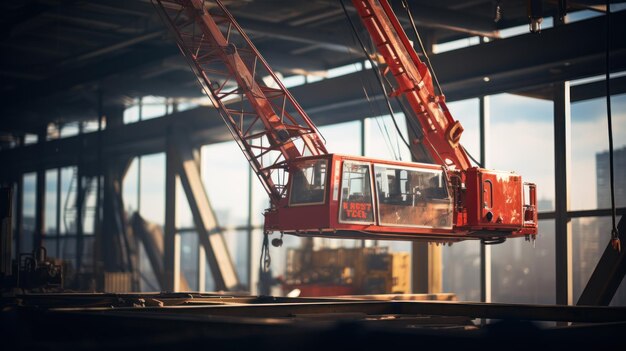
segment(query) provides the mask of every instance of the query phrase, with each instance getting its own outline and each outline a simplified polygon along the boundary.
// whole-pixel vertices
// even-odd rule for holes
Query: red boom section
[[[471,167],[468,157],[459,142],[463,129],[460,123],[452,118],[445,104],[445,96],[436,96],[433,85],[432,78],[427,66],[419,59],[409,40],[392,10],[386,0],[353,0],[354,5],[379,52],[383,57],[388,67],[388,72],[394,76],[397,85],[391,95],[404,97],[409,104],[422,129],[423,138],[422,142],[436,164],[444,165],[463,171]]]
[[[302,156],[311,156],[327,154],[320,134],[307,115],[280,81],[241,28],[219,0],[152,0],[157,10],[174,35],[179,47],[198,79],[203,89],[217,109],[275,205],[285,196],[290,161]]]

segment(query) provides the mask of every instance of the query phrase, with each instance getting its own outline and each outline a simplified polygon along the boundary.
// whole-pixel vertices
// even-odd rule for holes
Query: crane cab
[[[536,218],[534,184],[523,184],[518,174],[472,168],[466,172],[450,171],[438,165],[373,159],[363,157],[329,154],[302,158],[288,164],[290,174],[286,197],[277,205],[265,212],[265,231],[304,236],[393,240],[458,241],[468,239],[482,239],[486,241],[501,241],[507,237],[536,234]]]

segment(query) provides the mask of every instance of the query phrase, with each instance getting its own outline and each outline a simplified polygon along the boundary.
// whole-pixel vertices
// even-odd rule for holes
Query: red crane
[[[265,213],[265,232],[334,238],[417,240],[447,242],[478,238],[489,243],[500,242],[509,237],[537,235],[536,186],[522,181],[521,176],[512,173],[472,167],[466,153],[459,143],[463,129],[459,122],[454,120],[446,107],[444,95],[436,95],[428,68],[419,58],[386,0],[352,0],[354,5],[386,65],[385,73],[392,77],[395,86],[390,95],[400,97],[410,105],[410,118],[414,118],[422,128],[420,142],[436,164],[394,161],[328,153],[319,132],[309,117],[279,80],[239,25],[220,1],[186,0],[152,0],[155,7],[174,34],[180,48],[205,91],[217,109],[269,195],[272,205]]]

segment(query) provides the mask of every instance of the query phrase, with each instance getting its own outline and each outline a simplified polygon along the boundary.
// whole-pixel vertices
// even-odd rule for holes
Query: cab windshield
[[[308,160],[297,163],[291,173],[290,205],[297,205],[320,204],[325,202],[325,190],[327,186],[327,165],[328,163],[326,159],[320,159],[316,160]]]
[[[379,220],[381,225],[426,227],[435,228],[451,228],[453,221],[452,200],[449,195],[445,176],[442,170],[417,169],[380,165],[375,165],[374,170],[378,203]]]

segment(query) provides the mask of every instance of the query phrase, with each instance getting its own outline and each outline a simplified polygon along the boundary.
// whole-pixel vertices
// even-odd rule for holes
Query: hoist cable
[[[359,79],[366,99],[371,113],[375,120],[379,131],[386,138],[383,138],[386,146],[389,152],[394,158],[394,160],[399,160],[399,156],[396,153],[391,142],[391,138],[387,126],[387,124],[383,122],[381,127],[381,121],[382,109],[377,102],[377,107],[378,113],[374,110],[374,105],[367,91],[368,87],[372,91],[374,90],[371,85],[371,81],[368,80],[367,83],[369,83],[367,88],[363,80]],[[354,53],[348,49],[347,52],[351,59],[355,61]],[[352,39],[354,44],[356,44],[355,33],[352,33]],[[361,64],[362,69],[365,69],[362,62]],[[363,118],[362,123],[366,122]]]
[[[271,264],[271,259],[269,249],[269,234],[264,232],[264,236],[262,246],[260,261],[260,267],[259,265],[260,272],[268,272],[270,268]]]
[[[376,67],[377,67],[372,59],[359,35],[355,25],[352,20],[344,4],[343,0],[340,0],[340,3],[347,19],[367,59],[370,63],[375,74],[377,80],[383,92],[386,101],[386,105],[389,111],[396,130],[398,134],[403,142],[407,147],[411,153],[414,158],[416,157],[413,153],[413,151],[401,131],[396,120],[387,92],[382,79],[379,75],[380,73]]]
[[[402,0],[402,4],[407,14],[412,27],[414,33],[417,39],[423,54],[426,60],[426,63],[429,69],[438,89],[440,95],[444,95],[440,84],[437,77],[434,69],[431,62],[427,51],[426,50],[420,35],[418,31],[413,17],[408,3],[406,0]]]
[[[610,39],[611,35],[610,28],[610,17],[611,13],[609,0],[606,0],[606,49],[605,58],[606,70],[605,74],[606,96],[607,119],[608,125],[609,157],[609,173],[610,193],[612,216],[611,244],[616,251],[621,251],[621,245],[619,237],[619,233],[616,224],[616,210],[614,184],[614,165],[612,120],[611,101],[610,78]]]

